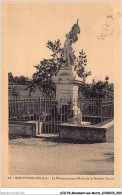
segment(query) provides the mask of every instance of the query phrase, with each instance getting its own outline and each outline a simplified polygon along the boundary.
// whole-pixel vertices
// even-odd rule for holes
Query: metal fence
[[[80,99],[79,101],[79,105],[80,109],[82,112],[82,119],[83,121],[87,121],[94,125],[98,125],[100,126],[106,123],[114,118],[114,102],[113,98],[96,99],[96,98],[87,99],[83,98],[85,99]]]
[[[111,99],[88,99],[84,98],[76,100],[62,99],[57,100],[53,99],[30,98],[20,98],[16,97],[14,98],[10,98],[9,101],[9,120],[22,121],[38,121],[42,126],[42,133],[58,133],[58,128],[59,124],[66,122],[75,123],[83,121],[90,122],[92,126],[93,125],[99,125],[99,126],[113,119],[114,115],[114,101]]]

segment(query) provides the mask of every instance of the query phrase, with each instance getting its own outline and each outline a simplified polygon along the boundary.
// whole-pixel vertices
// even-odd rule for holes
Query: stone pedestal
[[[70,65],[71,66],[64,67],[58,72],[57,76],[55,76],[54,75],[53,80],[56,84],[56,97],[57,101],[59,99],[70,99],[75,100],[73,99],[77,100],[78,98],[78,86],[83,80],[82,78],[78,77],[77,73],[74,71],[74,67]]]
[[[78,88],[79,84],[84,80],[80,78],[74,70],[74,67],[70,65],[71,66],[64,67],[58,72],[57,76],[55,76],[54,75],[53,80],[56,84],[56,99],[59,103],[60,100],[59,106],[61,105],[61,101],[62,101],[62,105],[67,105],[67,102],[71,100],[73,104],[73,117],[76,118],[78,118],[77,117],[81,119],[82,117],[82,115],[77,103],[78,97]]]

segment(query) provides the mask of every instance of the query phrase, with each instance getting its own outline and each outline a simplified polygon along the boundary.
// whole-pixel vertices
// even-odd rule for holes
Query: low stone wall
[[[113,143],[114,141],[114,125],[113,125],[109,127],[106,132],[106,138],[107,142],[109,142]]]
[[[84,143],[88,143],[88,142],[92,143],[97,142],[113,142],[114,140],[114,127],[113,123],[105,125],[101,127],[91,126],[80,126],[76,124],[72,124],[64,123],[59,126],[59,137],[70,141],[72,140],[74,142],[79,141]]]
[[[9,136],[28,136],[35,137],[36,135],[36,125],[31,123],[17,122],[11,122],[9,125]]]
[[[60,138],[64,138],[68,140],[68,139],[76,141],[77,139],[77,141],[86,142],[86,143],[89,142],[105,142],[106,140],[106,130],[104,129],[94,128],[80,126],[76,125],[66,124],[61,124],[59,128],[59,136]]]

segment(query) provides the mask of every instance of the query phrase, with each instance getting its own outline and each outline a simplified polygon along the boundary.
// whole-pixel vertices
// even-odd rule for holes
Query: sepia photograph
[[[99,186],[102,181],[115,179],[117,172],[117,163],[119,160],[119,147],[120,142],[119,138],[120,132],[119,110],[120,104],[119,94],[120,80],[120,20],[121,16],[120,9],[120,2],[104,1],[58,2],[50,1],[29,2],[23,1],[17,2],[8,1],[10,2],[2,2],[2,52],[2,73],[3,107],[5,106],[3,113],[3,120],[6,126],[2,135],[5,148],[6,168],[6,175],[9,181],[20,176],[27,177],[36,176],[40,177],[45,176],[49,181],[51,175],[51,180],[64,181],[86,180],[92,176],[94,180],[99,180]],[[119,186],[119,180],[116,181],[114,185]],[[118,142],[118,153],[116,145]]]

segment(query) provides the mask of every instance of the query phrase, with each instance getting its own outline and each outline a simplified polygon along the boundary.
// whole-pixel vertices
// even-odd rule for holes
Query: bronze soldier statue
[[[78,20],[77,19],[77,23],[73,25],[72,29],[71,30],[67,35],[66,33],[66,38],[67,38],[64,43],[64,60],[66,64],[66,66],[73,65],[74,63],[75,56],[74,55],[73,50],[71,46],[72,46],[72,43],[75,43],[78,39],[77,33],[78,35],[80,32],[80,28],[78,24]]]

